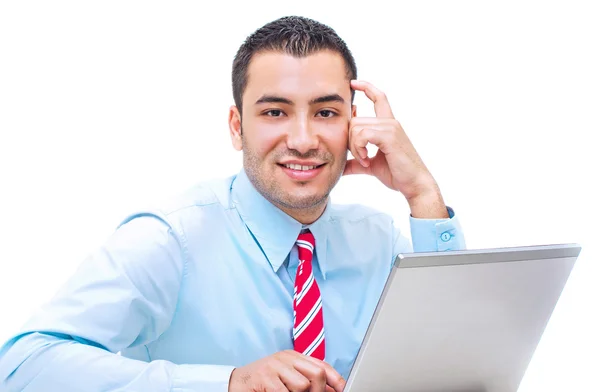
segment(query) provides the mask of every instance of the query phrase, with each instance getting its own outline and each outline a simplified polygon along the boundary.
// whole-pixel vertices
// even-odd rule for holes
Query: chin
[[[308,191],[308,189],[299,189],[293,190],[284,193],[278,192],[274,195],[279,203],[287,208],[298,209],[308,209],[316,207],[326,203],[330,193],[322,190],[316,191]]]

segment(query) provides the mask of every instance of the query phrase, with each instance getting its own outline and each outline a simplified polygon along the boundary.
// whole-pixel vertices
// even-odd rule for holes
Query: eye
[[[336,115],[336,113],[330,110],[322,110],[317,113],[321,115],[321,117],[328,118],[332,117]]]
[[[264,115],[270,116],[273,117],[280,117],[284,114],[282,110],[277,109],[273,109],[265,112]]]

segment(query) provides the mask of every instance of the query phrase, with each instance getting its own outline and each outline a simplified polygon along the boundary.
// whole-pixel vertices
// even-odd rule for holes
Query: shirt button
[[[447,232],[445,232],[441,234],[441,237],[442,241],[447,242],[451,239],[451,235]]]

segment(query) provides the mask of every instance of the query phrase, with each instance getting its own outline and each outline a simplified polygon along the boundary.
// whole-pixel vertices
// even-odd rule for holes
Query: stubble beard
[[[275,165],[278,160],[276,157],[272,158],[272,162],[262,161],[255,152],[250,149],[246,144],[243,148],[243,163],[246,174],[251,182],[261,195],[275,205],[286,209],[295,210],[306,210],[317,209],[324,205],[327,201],[330,193],[341,177],[343,170],[340,169],[330,177],[328,185],[323,194],[314,194],[303,196],[295,196],[290,191],[286,191],[277,181],[271,173],[272,171],[264,172],[260,169],[265,169],[264,165]],[[301,155],[295,152],[280,156],[291,156],[305,159],[317,157],[325,158],[329,165],[335,164],[332,158],[331,154],[309,154]],[[344,155],[341,169],[345,166],[346,157]],[[306,183],[297,183],[302,187]]]

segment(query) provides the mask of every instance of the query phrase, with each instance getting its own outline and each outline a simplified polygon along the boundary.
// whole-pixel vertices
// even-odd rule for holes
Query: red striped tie
[[[298,247],[299,265],[296,274],[293,305],[294,307],[294,326],[293,331],[294,345],[294,349],[303,354],[324,360],[325,354],[324,326],[323,322],[322,303],[320,291],[313,274],[312,263],[312,257],[315,246],[315,239],[311,232],[300,234],[296,243]]]

